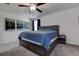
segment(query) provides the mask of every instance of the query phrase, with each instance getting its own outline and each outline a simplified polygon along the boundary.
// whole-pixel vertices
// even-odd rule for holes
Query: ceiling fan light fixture
[[[30,10],[33,11],[37,10],[36,9],[36,6],[34,4],[30,6]]]

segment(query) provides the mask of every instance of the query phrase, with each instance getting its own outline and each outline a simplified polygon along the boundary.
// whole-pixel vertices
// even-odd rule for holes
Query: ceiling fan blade
[[[11,3],[4,3],[8,5]]]
[[[17,6],[24,7],[28,7],[30,6],[24,5],[19,5]]]
[[[37,11],[41,13],[42,13],[42,10],[38,9],[37,7],[36,9]]]
[[[37,3],[36,6],[39,6],[44,4],[46,3]]]

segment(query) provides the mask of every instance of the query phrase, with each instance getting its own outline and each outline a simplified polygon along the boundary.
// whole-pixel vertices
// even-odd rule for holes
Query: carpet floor
[[[79,46],[75,46],[62,44],[58,44],[52,52],[50,56],[79,56]],[[17,46],[15,47],[10,50],[0,53],[0,56],[39,56],[35,53],[34,53],[27,49],[21,46]]]

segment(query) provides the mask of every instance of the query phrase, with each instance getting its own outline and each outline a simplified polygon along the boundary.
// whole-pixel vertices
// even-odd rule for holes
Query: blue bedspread
[[[18,36],[19,39],[24,38],[37,42],[41,43],[41,45],[47,49],[50,47],[50,43],[49,45],[51,39],[56,38],[54,37],[58,36],[58,33],[55,31],[28,31],[20,33],[19,38]]]

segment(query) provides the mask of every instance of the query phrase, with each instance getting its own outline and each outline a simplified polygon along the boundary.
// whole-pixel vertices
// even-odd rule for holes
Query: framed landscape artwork
[[[23,29],[23,21],[16,21],[16,25],[17,29]]]
[[[11,30],[15,29],[15,20],[7,18],[5,18],[5,30]]]

